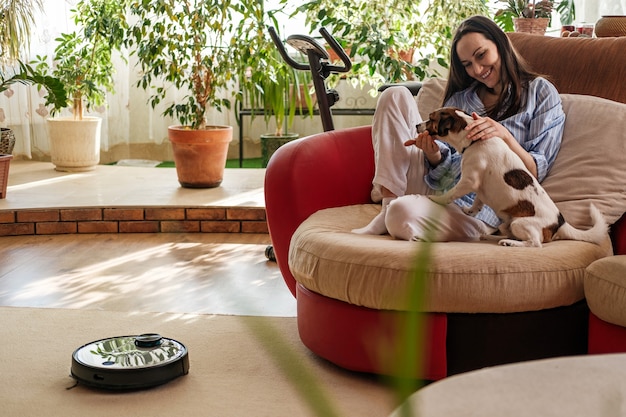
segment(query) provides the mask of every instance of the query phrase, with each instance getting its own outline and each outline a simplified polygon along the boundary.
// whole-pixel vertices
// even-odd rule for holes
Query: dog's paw
[[[542,246],[541,242],[533,240],[526,240],[520,241],[522,240],[507,239],[503,239],[498,242],[500,246],[517,247],[530,247],[541,248]]]
[[[518,247],[523,246],[520,241],[515,240],[511,239],[502,239],[498,241],[498,244],[501,246],[514,247]]]

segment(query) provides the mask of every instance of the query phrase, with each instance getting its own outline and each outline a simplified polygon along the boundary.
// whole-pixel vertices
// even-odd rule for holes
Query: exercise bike
[[[325,28],[320,28],[320,33],[331,48],[341,60],[342,65],[335,65],[330,62],[330,57],[327,51],[320,43],[310,36],[295,34],[288,37],[285,43],[307,56],[308,64],[295,61],[289,54],[274,28],[270,26],[268,29],[271,37],[281,56],[290,66],[298,70],[310,71],[311,73],[318,104],[319,113],[324,131],[334,130],[334,125],[331,108],[340,98],[337,90],[327,88],[325,81],[331,74],[348,72],[353,66],[350,59],[341,46]],[[276,261],[272,245],[266,247],[265,254],[266,258],[271,261]]]

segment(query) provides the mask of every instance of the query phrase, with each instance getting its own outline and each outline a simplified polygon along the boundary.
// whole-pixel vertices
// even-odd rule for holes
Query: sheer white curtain
[[[34,88],[19,84],[15,84],[0,96],[0,126],[13,129],[16,137],[16,143],[13,155],[25,155],[30,158],[33,153],[38,154],[48,148],[46,130],[45,119],[49,114],[44,105],[43,93]],[[67,30],[67,14],[69,6],[66,2],[57,1],[55,5],[51,10],[55,13],[53,20],[42,16],[37,17],[37,26],[33,32],[34,34],[31,44],[33,54],[51,55],[52,51],[45,48],[51,47],[55,29],[50,26],[50,22],[54,21],[59,31]],[[28,61],[30,57],[23,57],[23,61]]]
[[[626,15],[626,0],[579,0],[575,1],[577,21],[581,22],[594,23],[603,15]]]

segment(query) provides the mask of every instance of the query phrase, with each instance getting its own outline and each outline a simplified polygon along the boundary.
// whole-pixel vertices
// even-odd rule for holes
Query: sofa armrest
[[[266,169],[264,190],[268,227],[276,258],[282,274],[291,291],[295,296],[295,282],[288,267],[288,254],[291,237],[299,225],[312,214],[321,209],[357,204],[371,203],[370,194],[374,172],[374,162],[371,135],[371,125],[353,128],[325,132],[296,140],[283,145],[273,154]]]

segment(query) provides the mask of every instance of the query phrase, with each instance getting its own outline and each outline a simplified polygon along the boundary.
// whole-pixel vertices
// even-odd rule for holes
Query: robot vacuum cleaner
[[[77,382],[92,387],[107,389],[138,389],[150,387],[166,383],[180,376],[186,375],[189,370],[189,361],[187,348],[181,343],[175,340],[166,338],[156,333],[149,333],[139,335],[114,337],[95,341],[87,344],[75,350],[72,356],[71,375]]]

